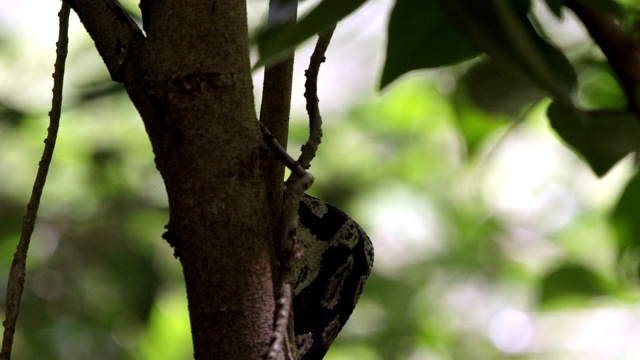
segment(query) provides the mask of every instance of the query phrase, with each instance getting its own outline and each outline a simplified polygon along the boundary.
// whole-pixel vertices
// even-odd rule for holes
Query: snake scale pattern
[[[296,340],[299,359],[308,360],[322,359],[351,314],[363,290],[373,264],[373,247],[371,241],[359,225],[341,210],[323,201],[305,194],[300,204],[298,234],[304,253],[294,266],[293,271],[294,290],[293,307]]]

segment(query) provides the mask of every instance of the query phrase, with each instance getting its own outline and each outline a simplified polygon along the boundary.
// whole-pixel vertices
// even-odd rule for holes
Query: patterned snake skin
[[[310,360],[322,359],[330,346],[350,316],[363,290],[373,264],[373,247],[371,241],[359,225],[339,209],[316,198],[305,195],[300,203],[299,216],[300,226],[298,232],[301,244],[305,251],[302,257],[294,266],[294,294],[293,305],[296,341],[299,353],[299,359]]]

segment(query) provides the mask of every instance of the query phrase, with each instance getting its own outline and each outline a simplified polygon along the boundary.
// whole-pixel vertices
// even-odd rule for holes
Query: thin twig
[[[279,63],[265,66],[262,97],[260,111],[260,122],[267,128],[283,148],[287,149],[291,99],[294,57],[293,53],[289,57],[282,59]],[[278,247],[282,231],[281,226],[281,212],[283,200],[283,192],[284,166],[275,153],[269,155],[267,159],[267,167],[272,170],[266,175],[265,181],[268,191],[268,198],[270,210],[272,236],[276,245]],[[276,27],[295,22],[298,0],[269,0],[269,8],[268,27]],[[280,249],[276,247],[276,253],[280,253]],[[281,279],[275,279],[277,283]]]
[[[272,133],[281,145],[286,149],[291,98],[291,92],[293,72],[294,55],[292,55],[274,64],[266,66],[264,75],[263,90],[260,112],[260,120]],[[289,23],[295,23],[297,16],[297,1],[291,0],[269,0],[269,14],[267,27],[271,28],[285,25]],[[284,175],[282,174],[278,180],[280,186]]]
[[[320,34],[313,53],[311,57],[309,67],[305,73],[306,78],[304,95],[306,100],[306,108],[309,116],[310,134],[308,141],[302,147],[300,156],[298,161],[304,169],[309,169],[311,160],[315,157],[317,148],[321,141],[322,133],[321,127],[322,123],[319,107],[319,100],[317,94],[317,82],[320,65],[325,61],[325,54],[336,26],[334,26]]]
[[[291,169],[291,173],[285,184],[285,192],[284,196],[282,220],[283,224],[282,228],[283,230],[279,247],[280,251],[279,258],[281,280],[287,280],[289,270],[293,262],[297,259],[295,245],[297,241],[297,234],[298,213],[299,203],[305,191],[310,187],[314,180],[313,176],[309,173],[296,161],[291,156],[279,143],[276,139],[264,125],[260,122],[260,127],[267,143],[268,143],[287,168]]]
[[[284,258],[283,265],[290,266],[299,256],[297,236],[298,213],[299,203],[304,193],[311,185],[314,179],[306,170],[310,167],[310,162],[314,157],[322,136],[322,121],[318,104],[317,87],[317,80],[320,66],[325,60],[325,54],[336,26],[333,27],[320,34],[310,61],[309,67],[305,73],[306,78],[304,95],[306,100],[306,106],[309,117],[310,136],[308,140],[302,147],[302,151],[298,161],[291,164],[292,166],[287,165],[292,171],[285,184],[285,192],[283,208],[283,249],[288,250],[284,254],[290,258]]]
[[[283,351],[282,346],[286,333],[293,334],[291,310],[292,295],[291,284],[291,268],[303,253],[297,237],[299,204],[305,191],[311,186],[314,180],[313,176],[305,170],[310,167],[310,162],[314,157],[322,135],[321,125],[322,123],[318,104],[317,89],[317,79],[320,65],[325,59],[324,55],[328,46],[335,26],[320,35],[310,61],[309,69],[306,71],[305,94],[310,125],[310,133],[308,141],[303,147],[299,160],[295,161],[280,144],[278,140],[267,128],[264,124],[259,124],[267,142],[275,150],[277,155],[292,172],[285,183],[285,190],[282,210],[282,234],[279,249],[279,262],[280,292],[277,309],[273,339],[266,359],[273,360]],[[294,344],[289,344],[289,351],[295,351]],[[290,343],[294,340],[289,338]],[[289,353],[293,356],[297,355]]]
[[[298,161],[294,162],[294,167],[287,165],[292,171],[285,184],[285,191],[283,207],[283,224],[282,253],[285,258],[281,262],[281,266],[285,266],[285,272],[301,254],[297,237],[299,203],[304,193],[313,183],[313,176],[306,171],[310,166],[310,162],[314,157],[322,136],[322,122],[318,103],[317,88],[317,80],[320,66],[325,60],[325,54],[335,29],[335,26],[320,34],[313,53],[310,59],[310,65],[306,72],[305,92],[306,106],[309,117],[310,135],[306,143],[302,147],[302,151]]]
[[[306,170],[300,166],[296,160],[292,158],[290,154],[281,146],[279,142],[275,137],[263,123],[258,123],[265,139],[269,145],[276,153],[276,154],[286,167],[290,169],[295,176],[296,177],[300,177],[305,176]]]
[[[279,354],[283,351],[282,347],[287,331],[291,312],[290,312],[292,301],[292,293],[291,286],[288,282],[284,282],[281,286],[277,306],[276,320],[274,330],[274,339],[267,355],[267,360],[276,360]]]
[[[70,7],[66,2],[62,2],[62,6],[59,15],[59,36],[56,45],[56,58],[53,77],[54,81],[52,103],[52,108],[49,114],[50,122],[43,152],[34,184],[30,200],[27,207],[27,211],[23,219],[21,236],[12,262],[8,280],[5,307],[6,318],[3,323],[4,329],[2,348],[0,352],[0,360],[10,360],[15,329],[20,309],[20,301],[24,288],[26,258],[31,236],[33,232],[41,197],[46,180],[54,149],[58,130],[61,110],[63,81],[68,41],[68,26]]]
[[[260,112],[260,126],[266,140],[276,152],[275,157],[269,159],[269,165],[273,170],[265,182],[270,190],[269,197],[270,206],[274,213],[272,227],[279,262],[284,257],[283,240],[282,214],[278,212],[283,208],[282,180],[284,176],[284,167],[277,161],[281,159],[286,166],[298,172],[304,171],[286,151],[290,110],[294,54],[278,63],[270,66],[265,69],[262,100]],[[276,360],[283,351],[285,356],[296,357],[295,340],[286,336],[293,323],[291,314],[292,294],[289,275],[279,266],[276,280],[279,287],[277,294],[278,298],[276,306],[275,321],[272,340],[266,358],[270,360]],[[297,15],[297,0],[270,0],[268,26],[277,26],[295,22]],[[274,134],[267,130],[272,129]]]

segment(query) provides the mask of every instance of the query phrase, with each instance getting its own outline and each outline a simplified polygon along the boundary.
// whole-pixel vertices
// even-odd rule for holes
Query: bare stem
[[[335,26],[318,35],[318,41],[311,57],[309,67],[305,73],[306,78],[304,95],[306,100],[306,107],[309,117],[310,135],[308,141],[302,147],[302,151],[298,161],[304,169],[309,169],[311,160],[315,157],[317,148],[321,141],[322,133],[322,120],[319,108],[319,100],[317,94],[317,82],[320,65],[325,61],[325,54],[331,40]]]
[[[267,355],[267,360],[276,360],[279,354],[285,350],[282,347],[285,342],[285,338],[287,334],[287,330],[291,316],[291,307],[293,294],[292,293],[291,286],[288,282],[284,282],[281,287],[277,305],[278,309],[276,315],[276,319],[274,331],[274,338],[270,347],[269,352]],[[294,344],[295,340],[290,343]]]
[[[286,58],[275,64],[266,66],[264,74],[263,91],[260,112],[260,122],[267,128],[283,149],[287,149],[291,98],[294,58],[293,53],[290,57]],[[265,180],[268,192],[271,216],[272,237],[277,245],[282,232],[281,225],[281,215],[283,196],[284,165],[276,154],[269,154],[267,165],[270,171]],[[276,26],[296,21],[297,0],[269,0],[269,15],[268,26]],[[280,249],[276,247],[276,253],[280,253]]]
[[[32,192],[23,221],[21,234],[12,263],[9,275],[5,305],[5,315],[3,340],[0,355],[0,359],[7,360],[11,359],[11,353],[17,320],[19,314],[21,297],[24,289],[26,259],[31,236],[33,232],[43,189],[45,184],[55,145],[58,130],[61,110],[63,81],[68,42],[68,26],[70,7],[66,2],[62,2],[62,6],[59,15],[59,35],[56,47],[56,58],[53,77],[54,81],[52,101],[52,107],[49,114],[50,122],[43,152],[39,165]]]
[[[284,234],[282,217],[283,205],[282,183],[284,175],[284,165],[299,172],[305,172],[286,151],[289,123],[294,58],[294,54],[274,65],[268,66],[265,70],[262,100],[260,112],[260,126],[266,140],[275,151],[275,155],[269,159],[269,167],[274,170],[266,181],[269,192],[269,200],[272,211],[272,229],[276,252],[279,262],[284,256],[285,251],[283,238]],[[290,336],[287,340],[287,335],[293,335],[292,328],[291,314],[292,294],[290,280],[280,266],[277,272],[277,299],[274,328],[271,342],[267,355],[268,360],[277,360],[281,353],[286,358],[295,358],[297,354],[295,347],[295,340]],[[276,26],[296,21],[297,9],[297,0],[270,0],[268,26]]]
[[[317,90],[317,79],[320,65],[325,59],[324,55],[328,46],[335,26],[320,35],[314,51],[311,57],[309,68],[306,72],[305,95],[309,117],[310,134],[307,142],[303,147],[299,160],[295,161],[281,144],[286,138],[271,134],[264,121],[260,123],[263,134],[268,144],[275,150],[276,154],[292,172],[285,183],[285,190],[282,208],[282,234],[278,249],[280,288],[273,339],[266,358],[270,360],[275,359],[283,350],[285,335],[289,334],[289,356],[297,356],[290,352],[295,351],[295,343],[293,337],[293,324],[290,310],[292,301],[291,276],[291,266],[303,254],[297,237],[299,204],[305,191],[310,187],[314,180],[312,175],[306,171],[310,166],[310,162],[314,157],[322,136],[321,119],[318,103]],[[270,114],[265,112],[261,117]],[[270,90],[265,88],[265,92]]]

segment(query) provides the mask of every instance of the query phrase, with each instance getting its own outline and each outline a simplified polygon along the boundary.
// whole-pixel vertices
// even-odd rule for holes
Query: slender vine
[[[39,165],[26,213],[23,219],[21,234],[13,259],[9,274],[5,304],[5,313],[4,330],[0,360],[7,360],[11,359],[11,353],[17,320],[19,314],[21,297],[24,289],[26,259],[30,241],[34,228],[41,197],[54,151],[59,125],[61,110],[63,82],[68,45],[68,28],[70,8],[66,2],[62,2],[62,6],[59,12],[59,34],[56,46],[56,58],[53,75],[54,81],[51,111],[49,113],[49,126],[44,148]]]

